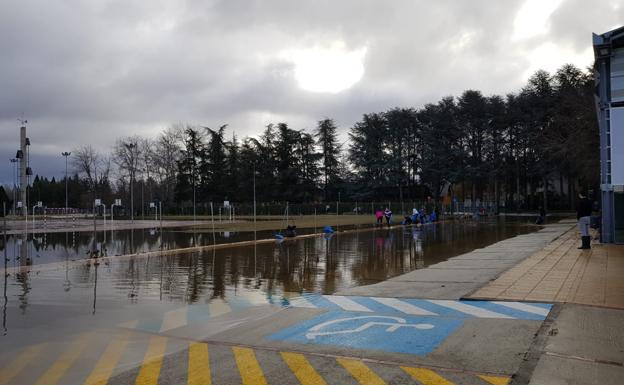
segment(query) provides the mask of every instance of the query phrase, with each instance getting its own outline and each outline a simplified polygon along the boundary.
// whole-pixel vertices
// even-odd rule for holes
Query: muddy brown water
[[[5,307],[12,302],[24,311],[36,300],[66,301],[71,291],[80,291],[82,297],[100,296],[119,304],[135,303],[142,299],[155,299],[162,301],[187,304],[218,297],[226,298],[229,292],[240,290],[258,291],[268,295],[286,292],[312,292],[330,294],[345,288],[374,283],[424,267],[519,234],[535,231],[536,227],[520,223],[499,220],[494,222],[448,222],[424,226],[420,229],[409,226],[390,229],[380,228],[332,235],[213,250],[204,252],[152,257],[114,258],[95,266],[86,259],[95,239],[88,233],[66,233],[44,234],[26,242],[17,237],[8,237],[5,247],[0,252],[6,252],[4,285],[6,296]],[[149,229],[144,231],[135,230],[117,231],[112,241],[109,237],[106,244],[110,254],[127,254],[134,251],[159,249],[162,235]],[[195,234],[181,229],[173,229],[162,234],[163,244],[170,248],[212,243],[212,233]],[[225,234],[214,235],[218,242],[253,239],[253,233]],[[58,268],[39,272],[38,266],[52,261]],[[33,266],[24,267],[25,249],[32,260]],[[273,232],[259,233],[258,238],[271,238]]]
[[[500,219],[493,221],[444,222],[421,227],[371,228],[326,236],[320,236],[181,254],[171,254],[102,259],[98,264],[88,258],[88,253],[94,245],[108,249],[108,255],[154,250],[171,248],[213,244],[213,233],[194,233],[186,229],[166,229],[162,234],[155,230],[116,231],[112,240],[109,232],[104,243],[104,233],[62,233],[41,234],[27,240],[18,236],[0,237],[0,255],[4,254],[4,273],[2,277],[0,355],[30,344],[51,339],[63,340],[79,331],[113,327],[135,319],[159,324],[166,313],[185,307],[200,307],[218,300],[232,304],[242,300],[250,303],[259,299],[275,303],[292,294],[308,292],[330,294],[349,287],[375,283],[517,235],[536,231],[537,227],[514,221]],[[217,243],[253,239],[253,232],[234,234],[214,234]],[[257,232],[258,239],[273,238],[274,232]],[[24,263],[30,257],[31,265]]]

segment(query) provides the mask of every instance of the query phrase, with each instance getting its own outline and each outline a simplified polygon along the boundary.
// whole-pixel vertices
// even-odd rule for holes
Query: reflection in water
[[[89,309],[88,314],[100,316],[128,306],[139,311],[155,304],[178,304],[208,303],[214,299],[230,300],[251,295],[279,299],[282,294],[289,292],[310,292],[330,294],[345,288],[375,283],[446,259],[518,234],[530,232],[535,228],[514,224],[458,223],[448,222],[425,227],[421,230],[411,227],[369,229],[365,231],[289,240],[280,243],[258,244],[176,255],[121,258],[100,261],[87,259],[76,262],[69,261],[89,245],[89,237],[79,233],[49,234],[45,246],[34,243],[34,250],[50,259],[63,255],[62,263],[57,268],[38,271],[38,266],[9,265],[5,279],[5,311],[13,306],[18,307],[23,315],[49,303],[60,303]],[[160,246],[159,232],[152,236],[148,231],[135,238],[134,231],[125,231],[110,238],[111,249],[130,251],[132,239],[140,239],[143,244]],[[186,239],[193,238],[194,234],[171,232],[165,242],[179,245]],[[198,243],[205,234],[211,242],[211,234],[197,233]],[[5,330],[7,321],[5,316],[2,323]],[[21,253],[27,242],[22,242]]]

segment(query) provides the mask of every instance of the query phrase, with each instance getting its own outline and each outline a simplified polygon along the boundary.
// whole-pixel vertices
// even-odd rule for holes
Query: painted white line
[[[187,325],[187,315],[188,307],[184,307],[178,309],[166,312],[160,329],[159,331],[161,332]]]
[[[339,306],[343,309],[347,311],[373,312],[372,310],[346,297],[342,296],[327,295],[323,297],[330,301]]]
[[[209,315],[211,318],[214,317],[231,312],[232,310],[229,304],[222,299],[218,298],[214,298],[216,299],[211,300],[208,306],[209,311]]]
[[[483,318],[495,318],[512,319],[516,318],[503,314],[480,308],[476,306],[468,305],[464,303],[458,301],[448,300],[427,300],[427,301],[435,304],[441,306],[453,309],[463,313],[472,315],[476,317]]]
[[[522,311],[539,315],[546,317],[551,310],[539,307],[524,303],[516,302],[495,301],[491,301],[491,303]]]
[[[288,300],[291,307],[306,308],[317,308],[317,306],[308,301],[305,297],[295,297],[288,299]]]
[[[242,298],[248,301],[251,306],[267,305],[270,304],[269,299],[265,296],[267,295],[257,292],[251,292],[246,294],[242,296]]]
[[[429,311],[416,306],[410,303],[394,298],[370,297],[374,300],[384,305],[395,309],[407,314],[414,315],[428,315],[437,316],[438,314]]]

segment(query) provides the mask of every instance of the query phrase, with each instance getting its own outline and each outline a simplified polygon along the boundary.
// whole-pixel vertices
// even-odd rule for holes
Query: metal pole
[[[8,263],[7,248],[7,241],[6,210],[6,203],[3,201],[4,223],[3,239],[4,241],[4,277],[3,296],[4,300],[3,309],[3,335],[7,335],[7,329],[6,325],[7,325],[6,319],[7,319],[6,312],[8,300],[7,293],[7,286],[8,276],[9,276],[7,267]]]
[[[71,152],[62,152],[62,156],[64,156],[66,165],[65,170],[65,215],[67,215],[68,209],[68,158],[71,154]]]
[[[94,254],[97,250],[97,242],[96,223],[96,213],[95,208],[96,210],[95,202],[94,200],[93,205],[93,237],[94,235],[93,244],[93,248],[92,250]]]
[[[10,161],[13,165],[13,203],[12,207],[13,215],[16,215],[17,193],[17,165],[18,159],[14,158],[11,158]]]
[[[114,209],[115,205],[114,202],[111,206],[111,249],[114,253],[114,243],[115,245],[114,238]]]
[[[106,242],[106,205],[104,204],[102,204],[103,208],[103,240],[102,249],[101,251],[103,252],[105,248]]]
[[[134,205],[133,192],[133,184],[135,176],[135,157],[134,150],[137,146],[137,143],[128,143],[124,145],[130,152],[130,162],[131,160],[130,169],[130,189],[131,211],[131,223],[134,223],[134,208],[133,203]]]
[[[338,230],[339,222],[339,207],[341,195],[341,194],[340,190],[338,194],[337,209],[337,214],[336,212],[337,220],[336,227]]]
[[[255,168],[255,164],[254,162],[253,173],[253,203],[254,223],[254,246],[255,248],[255,243],[257,240],[256,216],[256,177],[255,179],[256,173]]]
[[[67,215],[68,207],[68,166],[67,168],[68,160],[68,156],[65,156],[66,163],[65,182],[66,192],[65,206],[65,215]]]
[[[215,226],[214,215],[213,207],[213,204],[214,203],[210,202],[211,215],[212,227],[213,245],[216,245]],[[214,248],[213,249],[214,251]]]
[[[193,165],[193,221],[195,225],[196,219],[196,197],[195,178],[195,171],[194,162]]]
[[[131,172],[130,188],[131,202],[131,223],[134,223],[134,218],[133,201],[133,181],[134,177],[133,176],[133,172]]]

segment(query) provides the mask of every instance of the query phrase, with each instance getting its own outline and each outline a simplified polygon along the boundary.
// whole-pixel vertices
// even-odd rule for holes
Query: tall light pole
[[[131,216],[131,222],[134,223],[134,214],[133,205],[134,201],[133,196],[133,191],[134,171],[135,173],[134,167],[135,159],[134,150],[138,145],[135,143],[126,143],[125,146],[129,150],[130,154],[130,194]]]
[[[18,159],[16,158],[11,158],[10,161],[13,165],[13,214],[15,215],[16,210],[17,192],[17,165]]]
[[[71,154],[71,152],[62,152],[62,156],[65,157],[65,185],[65,211],[65,215],[67,215],[68,209],[68,158]]]

